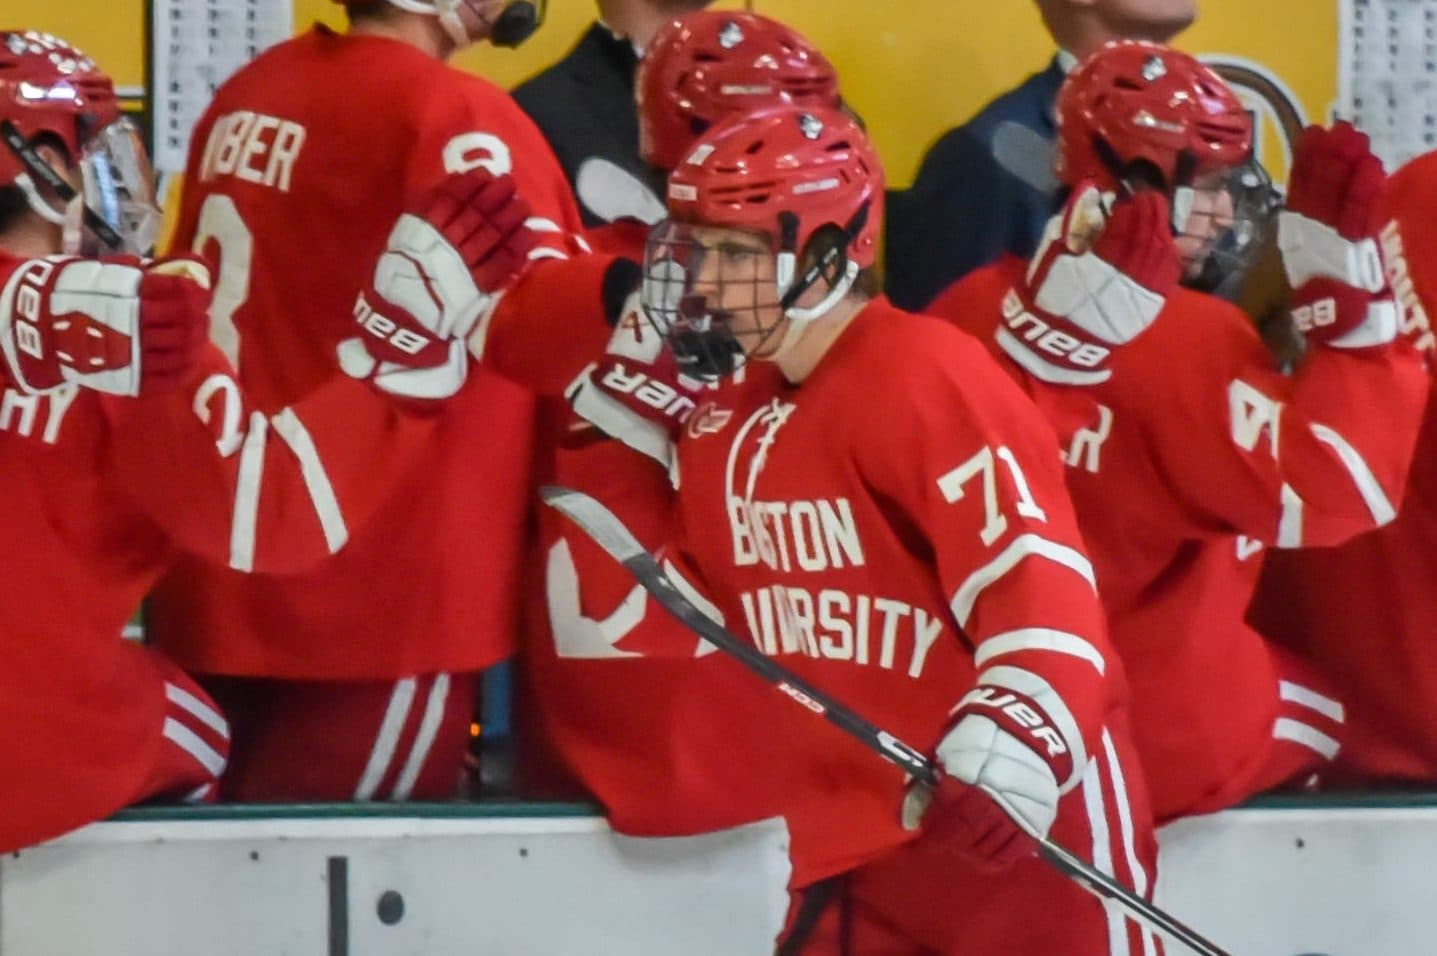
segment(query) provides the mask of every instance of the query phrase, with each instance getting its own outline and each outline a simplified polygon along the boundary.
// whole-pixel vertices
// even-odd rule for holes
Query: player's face
[[[697,227],[693,236],[701,249],[691,291],[703,297],[718,320],[725,322],[749,358],[764,358],[775,349],[782,337],[779,327],[784,321],[777,291],[775,256],[767,237],[743,230],[711,227]]]
[[[1234,226],[1235,218],[1234,200],[1227,186],[1227,172],[1219,171],[1199,178],[1190,189],[1191,207],[1176,243],[1187,279],[1195,278],[1201,273],[1205,261],[1221,237]]]

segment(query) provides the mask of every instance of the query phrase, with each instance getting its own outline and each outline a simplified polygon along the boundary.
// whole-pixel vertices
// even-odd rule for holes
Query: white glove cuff
[[[1332,227],[1300,214],[1284,210],[1279,214],[1278,241],[1290,287],[1296,289],[1314,277],[1329,278],[1374,293],[1381,291],[1386,283],[1376,241],[1369,237],[1354,242],[1344,238]]]
[[[1330,347],[1349,349],[1359,349],[1385,345],[1395,341],[1400,325],[1398,310],[1395,302],[1391,300],[1376,300],[1368,304],[1367,314],[1362,323],[1343,335],[1326,343]]]
[[[673,444],[668,433],[664,428],[636,413],[595,386],[585,374],[571,392],[570,404],[576,414],[611,437],[620,441],[632,449],[653,459],[667,470],[671,468],[674,456]]]
[[[1009,665],[995,665],[979,673],[977,684],[958,704],[955,710],[961,708],[977,694],[991,695],[993,689],[1013,691],[1030,699],[1046,714],[1071,759],[1071,771],[1067,779],[1058,782],[1062,793],[1067,793],[1080,782],[1088,761],[1084,740],[1080,728],[1067,705],[1055,689],[1042,677],[1030,670]],[[1034,754],[1034,758],[1049,766],[1034,750],[1034,743],[1014,740]],[[942,757],[941,744],[938,756]]]

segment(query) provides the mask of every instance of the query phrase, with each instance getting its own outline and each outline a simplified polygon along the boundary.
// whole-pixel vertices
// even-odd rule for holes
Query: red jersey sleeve
[[[1406,341],[1375,349],[1347,350],[1318,345],[1311,346],[1294,375],[1283,375],[1249,323],[1236,309],[1218,300],[1194,295],[1170,303],[1170,307],[1206,310],[1202,317],[1172,316],[1158,321],[1180,321],[1193,340],[1186,348],[1185,335],[1164,337],[1162,352],[1185,357],[1158,369],[1151,348],[1143,374],[1163,376],[1144,390],[1156,398],[1144,424],[1159,467],[1171,489],[1198,525],[1223,533],[1238,533],[1281,547],[1331,545],[1392,521],[1400,504],[1427,394],[1427,379],[1418,355]]]
[[[213,350],[188,387],[148,398],[106,400],[104,408],[109,430],[109,463],[119,486],[179,547],[239,570],[275,573],[302,571],[343,547],[351,534],[391,493],[429,439],[432,419],[403,411],[359,382],[339,376],[298,403],[270,415],[254,410],[245,400],[229,366],[217,350]]]
[[[865,401],[869,439],[859,465],[866,483],[903,513],[921,547],[931,548],[952,615],[973,650],[978,684],[1008,687],[1039,701],[1054,720],[1074,756],[1074,779],[1059,782],[1067,789],[1075,785],[1099,740],[1120,664],[1108,641],[1102,608],[1065,485],[1054,433],[1038,411],[976,341],[946,336],[938,362],[927,363],[905,394],[888,401]],[[955,703],[969,688],[954,688]]]

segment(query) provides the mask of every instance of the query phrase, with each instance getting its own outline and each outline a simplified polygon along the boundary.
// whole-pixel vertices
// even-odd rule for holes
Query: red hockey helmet
[[[653,37],[640,64],[635,86],[640,122],[640,154],[645,161],[664,170],[672,170],[684,156],[695,137],[726,116],[789,104],[807,107],[840,107],[837,73],[825,57],[801,35],[781,23],[756,14],[730,11],[699,11],[668,23]]]
[[[43,32],[0,32],[0,120],[10,121],[29,142],[48,137],[63,146],[70,160],[78,162],[83,146],[93,135],[118,119],[120,115],[112,81],[88,57],[59,39]],[[27,169],[14,151],[0,147],[0,186],[13,185]]]
[[[408,12],[436,16],[452,41],[461,48],[483,38],[499,47],[516,47],[529,38],[543,22],[547,0],[511,0],[501,6],[496,15],[491,16],[488,8],[498,0],[387,0],[391,5]],[[351,5],[364,0],[334,0],[342,5]]]
[[[883,215],[884,178],[880,161],[859,124],[838,109],[785,106],[749,115],[732,115],[701,136],[671,175],[668,190],[669,218],[653,229],[646,252],[643,305],[687,371],[708,379],[729,373],[747,356],[776,357],[807,323],[821,317],[851,290],[860,271],[875,264]],[[771,257],[771,267],[731,267],[732,242],[712,248],[703,235],[705,229],[737,231],[752,238],[751,254]],[[799,301],[812,289],[823,288],[822,300],[802,306]]]
[[[1057,102],[1059,178],[1069,187],[1089,179],[1105,190],[1115,190],[1140,165],[1148,167],[1162,179],[1160,185],[1169,192],[1205,173],[1239,166],[1251,156],[1253,139],[1252,119],[1235,94],[1217,74],[1190,55],[1162,45],[1139,41],[1117,41],[1106,44],[1077,67],[1062,85]]]
[[[1172,198],[1173,229],[1184,264],[1184,283],[1196,289],[1230,295],[1238,288],[1272,225],[1279,202],[1268,175],[1253,156],[1253,127],[1250,114],[1229,86],[1212,70],[1191,56],[1165,46],[1141,41],[1117,41],[1106,44],[1076,68],[1063,85],[1058,98],[1058,175],[1069,188],[1089,180],[1108,192],[1158,187]]]

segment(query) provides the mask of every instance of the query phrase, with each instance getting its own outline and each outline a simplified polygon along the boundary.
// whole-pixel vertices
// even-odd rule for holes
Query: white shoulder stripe
[[[236,570],[248,572],[253,570],[257,520],[269,421],[258,411],[251,413],[248,429],[243,443],[237,474],[235,503],[232,520],[229,565]]]
[[[974,659],[975,666],[981,669],[993,658],[1008,654],[1034,650],[1065,654],[1085,660],[1092,664],[1100,675],[1105,674],[1105,660],[1098,648],[1086,639],[1072,633],[1041,627],[1033,627],[1013,630],[996,635],[985,640],[978,646]]]
[[[336,494],[311,435],[297,415],[288,407],[272,417],[274,429],[292,450],[300,464],[302,476],[331,554],[340,550],[348,540],[348,530]]]
[[[982,592],[1000,579],[1027,557],[1036,556],[1055,562],[1076,572],[1096,589],[1094,572],[1088,559],[1075,549],[1044,538],[1034,533],[1027,533],[1016,538],[994,559],[971,574],[956,591],[951,601],[951,609],[960,625],[967,627],[973,608]]]
[[[1381,485],[1361,455],[1340,433],[1325,425],[1314,423],[1309,426],[1316,438],[1334,449],[1353,480],[1376,525],[1380,527],[1390,523],[1396,516],[1396,510],[1386,495]]]

